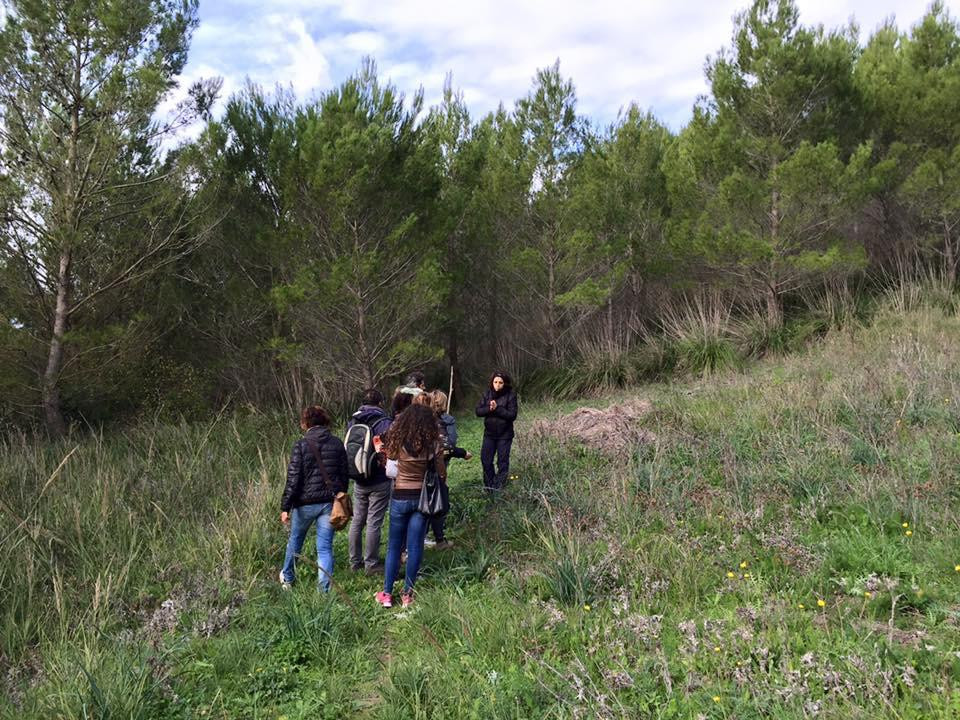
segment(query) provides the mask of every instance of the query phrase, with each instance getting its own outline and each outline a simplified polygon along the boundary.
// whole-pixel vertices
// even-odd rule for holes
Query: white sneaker
[[[436,546],[436,542],[435,540],[430,538],[426,538],[424,542],[425,547],[432,547]]]
[[[283,590],[290,590],[293,584],[285,580],[282,570],[279,575],[279,579],[281,586]]]

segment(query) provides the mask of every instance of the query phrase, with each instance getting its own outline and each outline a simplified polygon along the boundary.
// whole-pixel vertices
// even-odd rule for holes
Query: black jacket
[[[304,436],[293,445],[287,475],[287,480],[282,499],[281,510],[287,512],[296,507],[309,504],[331,502],[337,492],[346,492],[348,487],[347,460],[344,445],[340,439],[333,436],[327,428],[315,426],[307,430]],[[307,443],[314,443],[320,455],[330,481],[329,488],[319,469],[314,454]]]
[[[512,438],[514,434],[514,422],[517,416],[517,399],[514,390],[503,390],[499,394],[488,388],[476,408],[476,415],[484,418],[484,434],[489,437],[500,438]],[[491,412],[488,407],[491,400],[496,400],[497,408]]]
[[[391,418],[380,407],[368,405],[362,405],[351,417],[347,425],[348,429],[357,423],[368,425],[374,435],[379,435],[385,441],[387,432],[392,422]],[[378,459],[374,464],[372,477],[365,481],[356,480],[357,485],[372,486],[388,481],[386,474],[385,464]]]

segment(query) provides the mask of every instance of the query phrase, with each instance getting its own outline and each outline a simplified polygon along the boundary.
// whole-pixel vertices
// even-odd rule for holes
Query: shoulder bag
[[[435,459],[431,457],[424,475],[417,510],[425,516],[431,517],[445,514],[449,510],[448,499],[442,491],[441,485],[443,481],[435,468]]]

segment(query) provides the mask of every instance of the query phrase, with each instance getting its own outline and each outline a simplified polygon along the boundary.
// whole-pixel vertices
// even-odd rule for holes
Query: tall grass
[[[676,356],[678,368],[688,373],[705,375],[738,367],[741,359],[734,341],[732,330],[733,305],[719,294],[697,294],[687,298],[684,302],[666,310],[659,321],[666,342],[670,344]]]
[[[523,404],[510,485],[498,499],[482,494],[477,460],[452,465],[451,552],[428,551],[413,609],[384,611],[371,602],[378,580],[346,572],[344,535],[336,539],[335,593],[323,597],[307,582],[284,594],[274,580],[285,536],[276,518],[288,445],[297,431],[288,418],[259,415],[223,418],[196,425],[144,426],[113,437],[85,436],[53,447],[12,436],[0,447],[0,599],[4,717],[526,718],[617,717],[951,717],[960,707],[956,597],[960,589],[960,496],[960,319],[936,301],[905,309],[892,300],[852,326],[830,324],[793,355],[766,349],[745,372],[738,361],[693,362],[716,352],[681,354],[675,343],[725,342],[745,354],[739,321],[703,304],[672,320],[674,355],[690,374],[689,380],[613,392],[590,401],[602,405],[638,392],[655,406],[645,423],[655,438],[612,459],[592,449],[548,440],[534,444],[526,430],[531,419],[556,416],[558,405]],[[476,451],[482,430],[478,421],[462,420],[462,444]]]

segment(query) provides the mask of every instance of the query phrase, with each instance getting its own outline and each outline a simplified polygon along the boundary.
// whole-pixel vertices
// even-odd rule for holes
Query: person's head
[[[438,389],[429,393],[430,404],[433,411],[437,416],[444,414],[447,410],[447,405],[448,399],[447,394]]]
[[[303,408],[300,417],[300,423],[301,429],[305,431],[314,426],[329,427],[331,420],[330,415],[320,406],[314,405]]]
[[[381,392],[374,388],[369,388],[364,391],[362,401],[363,405],[381,407],[383,402],[383,396]]]
[[[398,416],[411,405],[414,395],[403,392],[403,387],[397,388],[392,401],[391,407],[391,411],[394,417]]]
[[[423,392],[413,396],[412,405],[420,405],[432,408],[431,399],[432,393],[428,392]]]
[[[433,411],[425,405],[414,404],[401,413],[394,421],[387,436],[386,447],[388,456],[398,458],[403,451],[415,456],[419,456],[435,448],[440,439],[437,421]]]
[[[502,371],[498,371],[491,374],[489,385],[490,389],[497,393],[504,392],[512,390],[512,379],[508,373]]]
[[[425,389],[425,374],[421,371],[417,370],[410,373],[406,379],[406,385],[410,387],[416,387],[421,389]]]

